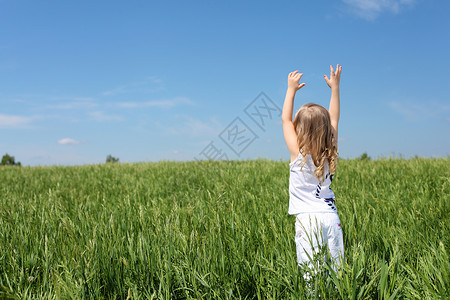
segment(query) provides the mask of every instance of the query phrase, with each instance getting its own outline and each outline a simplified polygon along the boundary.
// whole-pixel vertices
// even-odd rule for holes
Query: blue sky
[[[103,163],[109,153],[125,162],[203,159],[207,157],[237,159],[264,158],[287,161],[289,157],[276,108],[283,106],[288,72],[298,69],[305,74],[301,80],[307,84],[297,95],[294,110],[307,102],[315,102],[328,107],[330,92],[323,79],[331,64],[343,66],[341,82],[341,117],[339,135],[339,156],[346,158],[356,157],[365,151],[374,158],[394,155],[435,157],[450,155],[450,73],[449,2],[433,0],[248,1],[38,1],[0,0],[0,154],[8,153],[26,165],[66,165]],[[253,107],[260,107],[260,117],[250,114]],[[264,103],[273,109],[264,112]]]

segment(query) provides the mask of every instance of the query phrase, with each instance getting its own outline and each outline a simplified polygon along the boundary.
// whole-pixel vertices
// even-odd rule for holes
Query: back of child
[[[331,97],[329,111],[317,104],[309,103],[302,106],[296,113],[292,122],[293,104],[296,92],[306,85],[298,83],[303,74],[297,71],[289,73],[288,82],[288,87],[282,113],[283,128],[285,140],[291,155],[289,185],[289,208],[288,213],[296,216],[295,229],[295,239],[298,265],[307,266],[309,270],[317,271],[317,265],[313,264],[315,257],[324,246],[328,247],[335,271],[344,257],[343,237],[340,221],[335,204],[335,196],[330,186],[336,169],[337,155],[337,135],[340,110],[339,87],[340,76],[342,67],[337,65],[336,71],[330,66],[331,73],[330,78],[323,76],[331,90]],[[304,275],[305,279],[309,279],[312,274],[305,270]]]

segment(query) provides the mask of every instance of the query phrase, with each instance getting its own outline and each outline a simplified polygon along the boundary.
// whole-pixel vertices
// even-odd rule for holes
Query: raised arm
[[[294,127],[292,120],[293,112],[293,105],[296,92],[304,86],[305,86],[305,83],[299,84],[300,79],[304,73],[298,73],[298,71],[294,71],[289,74],[288,79],[288,87],[283,107],[282,116],[283,130],[286,143],[289,151],[291,155],[291,163],[297,157],[299,152],[297,140],[297,134]]]
[[[330,118],[332,127],[333,127],[336,140],[337,142],[338,130],[338,126],[340,115],[340,101],[339,88],[340,78],[342,67],[338,64],[335,71],[332,65],[330,65],[330,78],[324,75],[325,80],[331,90],[331,97],[330,101],[329,110]]]

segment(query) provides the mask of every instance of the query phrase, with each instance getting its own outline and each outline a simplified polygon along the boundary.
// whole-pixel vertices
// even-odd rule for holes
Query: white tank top
[[[325,161],[324,172],[325,175],[324,180],[321,184],[313,172],[316,168],[310,155],[306,155],[306,162],[302,168],[303,157],[300,153],[295,160],[289,164],[290,168],[289,187],[289,208],[288,213],[292,214],[318,212],[337,212],[334,202],[335,202],[335,196],[330,187],[333,177],[329,172],[328,160]]]

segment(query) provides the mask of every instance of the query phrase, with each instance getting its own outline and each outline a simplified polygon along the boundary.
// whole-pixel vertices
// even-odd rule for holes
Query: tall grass
[[[309,294],[297,263],[294,240],[294,217],[287,215],[289,163],[263,160],[240,161],[167,162],[132,164],[113,164],[71,167],[0,167],[0,295],[14,299],[236,299],[297,299],[321,297],[321,299],[448,299],[450,285],[449,232],[450,158],[445,159],[379,160],[373,161],[341,160],[333,184],[345,239],[345,264],[340,273],[321,272],[314,279],[314,294]]]

